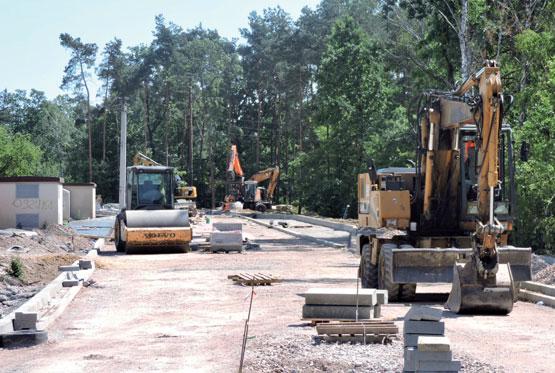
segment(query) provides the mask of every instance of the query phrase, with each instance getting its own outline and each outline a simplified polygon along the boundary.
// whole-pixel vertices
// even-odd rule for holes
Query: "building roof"
[[[91,186],[96,187],[97,185],[96,183],[92,182],[88,182],[84,183],[64,183],[64,186]]]
[[[0,182],[6,182],[10,183],[21,182],[27,182],[42,183],[49,182],[64,183],[64,179],[61,177],[39,176],[0,176]]]

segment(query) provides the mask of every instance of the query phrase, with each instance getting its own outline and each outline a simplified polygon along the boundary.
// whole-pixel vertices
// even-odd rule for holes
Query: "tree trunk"
[[[299,108],[298,112],[299,118],[299,141],[298,143],[299,147],[299,151],[302,152],[303,150],[303,123],[302,119],[303,111],[303,95],[302,74],[302,67],[303,66],[299,65],[299,78],[298,82],[299,88]]]
[[[90,122],[90,92],[86,80],[85,76],[82,62],[80,60],[80,75],[86,90],[87,101],[86,114],[85,123],[86,121],[88,132],[88,158],[89,178],[89,182],[92,182],[93,178],[92,163],[92,126]]]
[[[167,86],[166,89],[166,95],[165,106],[166,104],[164,119],[164,136],[165,158],[165,165],[169,167],[169,142],[168,138],[169,126],[169,113],[170,99],[169,86]]]
[[[193,185],[193,174],[194,170],[193,159],[193,140],[194,136],[193,129],[193,110],[192,106],[193,102],[192,95],[192,85],[189,88],[189,96],[188,100],[189,108],[189,147],[188,151],[189,159],[188,165],[189,181],[190,185]]]
[[[147,148],[148,149],[150,143],[149,130],[150,114],[149,99],[149,95],[148,84],[145,80],[144,85],[144,96],[143,100],[144,122],[144,146],[145,152]]]
[[[469,45],[468,24],[468,0],[461,0],[461,17],[460,26],[458,31],[458,35],[461,57],[461,70],[462,80],[464,81],[470,76],[471,60],[471,54]]]
[[[87,95],[86,121],[88,130],[88,158],[89,178],[89,182],[93,181],[92,158],[92,126],[90,120],[90,96],[89,91],[87,86],[86,85]]]
[[[209,181],[211,194],[211,210],[215,210],[216,207],[215,202],[215,196],[214,179],[214,175],[215,171],[214,168],[213,147],[213,139],[210,140],[209,160],[210,166],[209,164],[210,170],[210,177]]]
[[[108,91],[109,93],[108,84],[108,80],[106,83],[106,87],[104,101],[105,108],[104,119],[103,129],[102,136],[102,162],[104,163],[106,159],[106,126],[107,128],[109,110],[108,109]]]
[[[256,144],[256,170],[260,169],[260,144],[261,128],[262,106],[262,98],[259,89],[257,93],[258,99],[257,120]]]

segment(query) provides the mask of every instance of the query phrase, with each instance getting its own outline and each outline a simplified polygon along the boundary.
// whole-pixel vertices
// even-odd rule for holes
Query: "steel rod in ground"
[[[244,356],[246,348],[246,344],[248,336],[248,331],[251,312],[253,300],[254,292],[254,283],[251,287],[250,302],[248,314],[245,324],[243,337],[241,354],[239,370],[237,372],[242,373],[243,366],[244,360]]]

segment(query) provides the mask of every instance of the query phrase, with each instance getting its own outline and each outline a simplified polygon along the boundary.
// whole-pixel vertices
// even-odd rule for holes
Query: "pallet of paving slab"
[[[235,282],[235,283],[246,286],[269,286],[273,284],[271,283],[279,282],[278,278],[274,277],[270,274],[258,273],[240,273],[238,274],[230,275],[227,277]]]
[[[344,322],[338,323],[318,324],[316,327],[318,335],[363,335],[368,334],[383,335],[381,334],[390,335],[396,335],[398,332],[398,327],[391,321],[383,321],[379,322],[353,322],[346,323]]]

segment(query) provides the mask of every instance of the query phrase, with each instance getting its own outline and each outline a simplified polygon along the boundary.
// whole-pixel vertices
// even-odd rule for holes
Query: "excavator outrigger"
[[[511,128],[503,120],[504,113],[510,106],[513,97],[503,95],[499,66],[495,61],[488,60],[481,69],[452,92],[430,91],[423,95],[418,113],[417,134],[417,159],[415,168],[392,167],[376,171],[372,161],[368,173],[359,175],[359,226],[358,241],[361,255],[360,276],[364,287],[387,288],[391,300],[412,298],[415,294],[416,283],[452,282],[452,289],[446,306],[457,313],[470,313],[481,312],[506,314],[511,312],[516,294],[515,283],[531,279],[531,249],[514,247],[509,244],[509,235],[513,228],[516,198],[514,180],[513,143]]]

